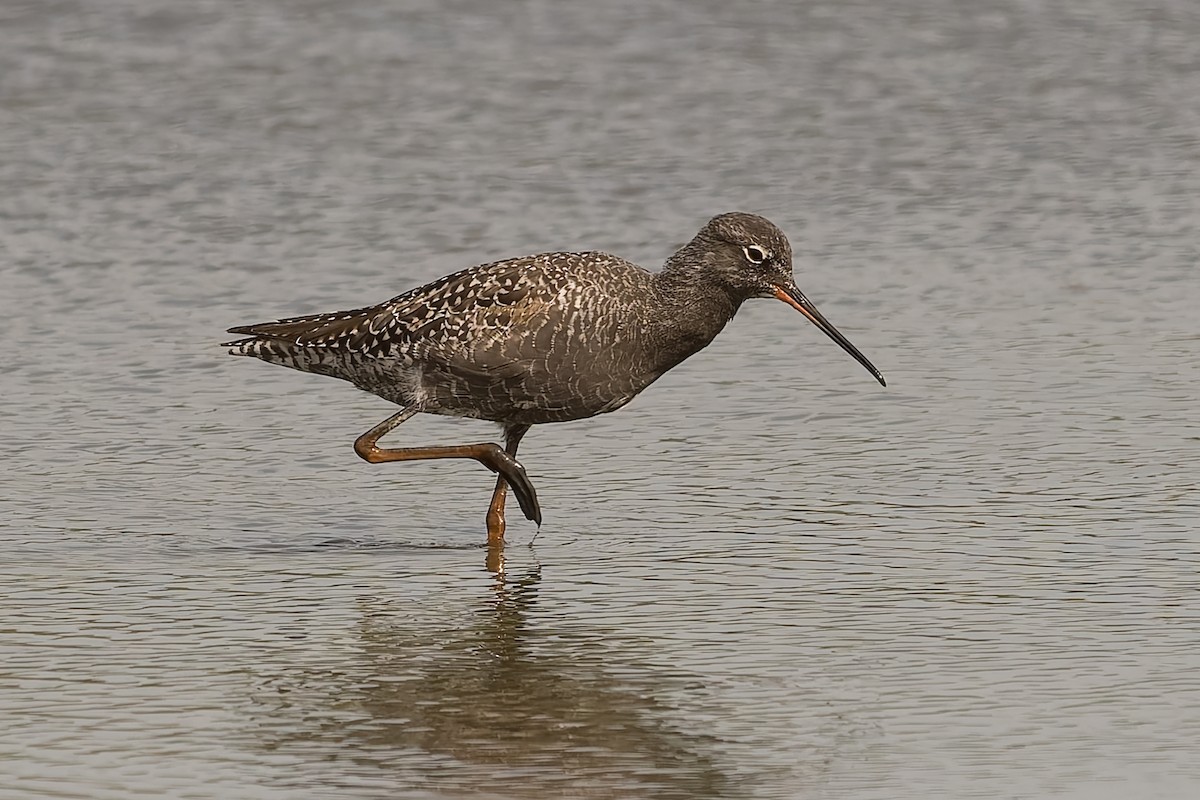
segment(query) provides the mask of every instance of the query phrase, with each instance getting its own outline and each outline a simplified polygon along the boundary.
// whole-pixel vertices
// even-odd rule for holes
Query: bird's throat
[[[707,346],[734,316],[741,304],[741,298],[734,298],[721,284],[697,279],[695,275],[677,274],[669,269],[655,276],[655,292],[659,308],[651,323],[650,338],[656,342],[663,364],[659,365],[664,371]]]

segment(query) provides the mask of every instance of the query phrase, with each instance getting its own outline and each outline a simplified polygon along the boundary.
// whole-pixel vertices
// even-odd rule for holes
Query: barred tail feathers
[[[243,334],[249,337],[224,343],[230,355],[251,357],[302,371],[335,376],[353,380],[356,363],[364,357],[365,344],[379,344],[377,326],[391,318],[384,308],[376,306],[346,311],[311,315],[229,328],[228,333]]]
[[[324,361],[311,351],[288,340],[269,337],[253,337],[223,343],[222,346],[227,347],[229,355],[258,358],[263,361],[307,372],[326,372],[318,366]]]

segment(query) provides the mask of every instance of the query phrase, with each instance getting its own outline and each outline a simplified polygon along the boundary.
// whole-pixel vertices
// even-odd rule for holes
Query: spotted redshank
[[[504,536],[506,487],[511,487],[526,518],[541,525],[542,516],[535,490],[515,453],[531,425],[582,419],[619,409],[671,368],[708,345],[749,298],[777,298],[799,311],[886,385],[880,371],[818,311],[793,282],[791,247],[785,235],[767,219],[747,213],[728,213],[713,218],[656,273],[603,252],[555,252],[490,263],[457,272],[375,306],[230,328],[229,332],[249,337],[228,343],[229,353],[346,380],[403,408],[356,439],[355,452],[370,463],[449,458],[473,458],[498,475],[486,518],[489,544],[499,544]],[[504,427],[505,447],[492,443],[381,449],[378,439],[421,412],[494,421]]]

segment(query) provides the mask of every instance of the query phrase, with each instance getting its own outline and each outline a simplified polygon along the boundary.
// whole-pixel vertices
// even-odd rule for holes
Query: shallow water
[[[1072,11],[1008,1],[977,7],[940,0],[790,4],[614,3],[107,2],[10,3],[0,8],[0,168],[3,480],[0,578],[0,798],[385,798],[1189,798],[1200,794],[1200,541],[1196,199],[1200,194],[1200,21],[1191,2],[1097,3]],[[751,302],[715,343],[614,416],[533,430],[521,448],[547,517],[541,533],[514,517],[502,573],[485,568],[482,521],[492,477],[474,464],[369,465],[355,458],[349,443],[392,409],[344,384],[228,357],[216,345],[229,325],[371,303],[468,264],[547,249],[608,249],[653,267],[716,212],[740,208],[766,214],[792,235],[800,285],[890,379],[886,390],[785,305]],[[496,435],[488,424],[418,418],[396,433],[397,441],[468,441]]]

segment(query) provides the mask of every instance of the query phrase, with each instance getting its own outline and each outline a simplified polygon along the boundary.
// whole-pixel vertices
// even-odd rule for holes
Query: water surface
[[[1200,543],[1196,198],[1200,196],[1200,20],[1190,2],[972,5],[936,0],[786,4],[382,2],[63,2],[0,8],[0,202],[3,338],[0,662],[0,798],[94,798],[1190,798],[1200,793]],[[503,572],[488,571],[481,542],[491,475],[471,463],[365,465],[349,444],[393,409],[345,384],[228,357],[215,344],[232,324],[372,303],[470,263],[550,249],[607,249],[654,267],[713,214],[738,208],[768,215],[793,237],[799,284],[890,379],[886,390],[784,304],[751,302],[716,342],[614,416],[533,430],[521,448],[547,517],[541,532],[513,518]],[[472,441],[497,435],[489,424],[430,419],[405,424],[396,442]]]

